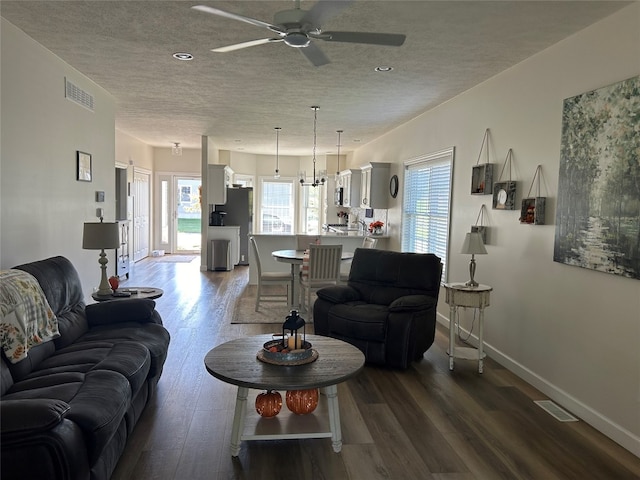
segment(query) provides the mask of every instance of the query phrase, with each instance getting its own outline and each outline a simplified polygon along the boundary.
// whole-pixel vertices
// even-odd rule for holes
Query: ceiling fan
[[[300,9],[300,0],[295,0],[296,8],[275,13],[273,24],[203,5],[198,5],[191,7],[196,10],[219,16],[245,22],[260,27],[266,28],[278,36],[271,38],[266,38],[244,42],[228,46],[212,49],[213,52],[223,53],[259,45],[276,42],[283,42],[290,47],[299,48],[301,53],[315,66],[320,66],[330,63],[329,59],[313,41],[318,40],[337,42],[369,44],[388,46],[402,46],[407,36],[400,34],[339,31],[322,31],[321,24],[333,17],[349,6],[354,0],[341,0],[337,1],[325,0],[318,1],[309,11]]]

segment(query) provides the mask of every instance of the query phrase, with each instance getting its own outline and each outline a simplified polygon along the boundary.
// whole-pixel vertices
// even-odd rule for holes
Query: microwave
[[[335,189],[334,200],[334,204],[337,206],[342,206],[343,204],[343,187],[338,187]]]

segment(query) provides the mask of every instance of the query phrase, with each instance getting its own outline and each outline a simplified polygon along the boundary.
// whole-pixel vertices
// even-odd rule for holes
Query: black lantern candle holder
[[[283,343],[283,347],[292,350],[304,348],[306,341],[306,323],[304,319],[300,317],[297,310],[291,310],[290,315],[287,316],[282,327]],[[287,330],[289,334],[289,338],[286,338]],[[302,328],[302,337],[299,332]]]

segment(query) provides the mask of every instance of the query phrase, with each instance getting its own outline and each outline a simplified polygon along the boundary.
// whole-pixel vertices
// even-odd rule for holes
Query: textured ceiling
[[[392,47],[315,41],[332,63],[313,68],[300,52],[280,42],[224,53],[212,53],[210,49],[273,36],[267,29],[190,9],[191,5],[202,4],[272,23],[274,12],[296,7],[294,1],[0,1],[0,15],[109,92],[117,101],[116,128],[153,146],[168,147],[179,141],[183,147],[199,148],[201,135],[208,135],[220,149],[271,154],[275,152],[275,126],[281,127],[280,154],[310,155],[313,138],[313,112],[309,106],[318,105],[318,153],[336,152],[337,129],[343,129],[342,152],[350,151],[616,11],[629,2],[601,1],[357,1],[322,26],[324,30],[402,33],[408,37],[402,47]],[[174,52],[191,52],[195,58],[188,62],[172,59]],[[393,72],[375,73],[375,66],[393,66]],[[303,0],[301,8],[307,10],[316,2]]]

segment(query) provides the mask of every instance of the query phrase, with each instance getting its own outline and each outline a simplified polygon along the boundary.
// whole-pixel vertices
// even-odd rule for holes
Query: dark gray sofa
[[[359,348],[364,354],[367,363],[406,369],[412,361],[419,360],[434,341],[438,298],[441,280],[442,264],[440,258],[432,254],[403,253],[383,250],[359,248],[355,250],[347,284],[327,287],[318,290],[313,312],[315,333],[343,340]]]
[[[60,336],[52,341],[40,344],[30,349],[27,357],[12,364],[3,353],[0,368],[1,478],[5,480],[16,479],[81,479],[104,480],[109,479],[140,416],[153,395],[167,356],[170,337],[152,300],[134,299],[111,301],[86,306],[78,273],[68,259],[59,256],[14,267],[31,274],[36,278],[57,318]]]

